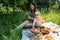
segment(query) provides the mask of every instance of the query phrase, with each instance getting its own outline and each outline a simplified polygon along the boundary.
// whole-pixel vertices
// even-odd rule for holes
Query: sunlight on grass
[[[60,25],[60,13],[52,12],[48,12],[48,14],[41,14],[42,19],[43,18],[46,17],[47,18],[47,22],[51,21],[52,22],[56,24]]]

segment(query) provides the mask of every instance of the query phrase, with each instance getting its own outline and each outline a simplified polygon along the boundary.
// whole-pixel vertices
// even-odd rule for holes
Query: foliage
[[[29,6],[28,5],[29,5],[29,3],[34,2],[37,4],[37,8],[42,9],[42,8],[44,9],[47,10],[47,11],[51,9],[54,9],[55,10],[60,8],[59,6],[60,6],[60,1],[57,0],[3,0],[4,1],[0,0],[0,5],[2,3],[2,6],[0,8],[3,8],[1,9],[2,10],[1,12],[3,13],[4,12],[5,13],[5,10],[7,10],[6,15],[7,13],[11,13],[11,11],[13,12],[20,12],[20,10],[28,10],[29,9]],[[12,9],[10,10],[10,8]],[[12,10],[13,10],[13,11]],[[18,11],[19,10],[19,11]]]

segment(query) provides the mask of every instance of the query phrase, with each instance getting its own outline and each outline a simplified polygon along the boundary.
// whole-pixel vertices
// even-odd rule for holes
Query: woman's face
[[[30,9],[33,11],[35,7],[34,6],[33,4],[30,4]]]

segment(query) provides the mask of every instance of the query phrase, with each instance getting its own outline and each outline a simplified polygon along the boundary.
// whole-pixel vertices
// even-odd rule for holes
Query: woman
[[[29,21],[25,21],[24,24],[25,22],[25,27],[23,28],[25,28],[22,32],[22,40],[29,40],[28,34],[29,36],[29,34],[33,35],[32,34],[30,31],[31,27],[32,29],[32,24],[35,17],[35,12],[39,10],[36,9],[36,4],[34,3],[30,3],[30,7],[29,5],[30,9],[30,15],[28,17]]]
[[[30,32],[31,27],[32,29],[32,24],[35,17],[35,12],[39,10],[36,9],[36,4],[34,3],[30,3],[29,8],[30,6],[30,15],[28,17],[29,21],[25,21],[21,24],[14,30],[16,30],[23,27],[24,28],[22,32],[22,40],[29,40],[29,39],[28,35],[33,33]]]

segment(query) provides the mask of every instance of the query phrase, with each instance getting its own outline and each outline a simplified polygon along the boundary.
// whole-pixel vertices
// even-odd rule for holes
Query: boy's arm
[[[36,21],[34,18],[33,26],[32,27],[34,28]]]

